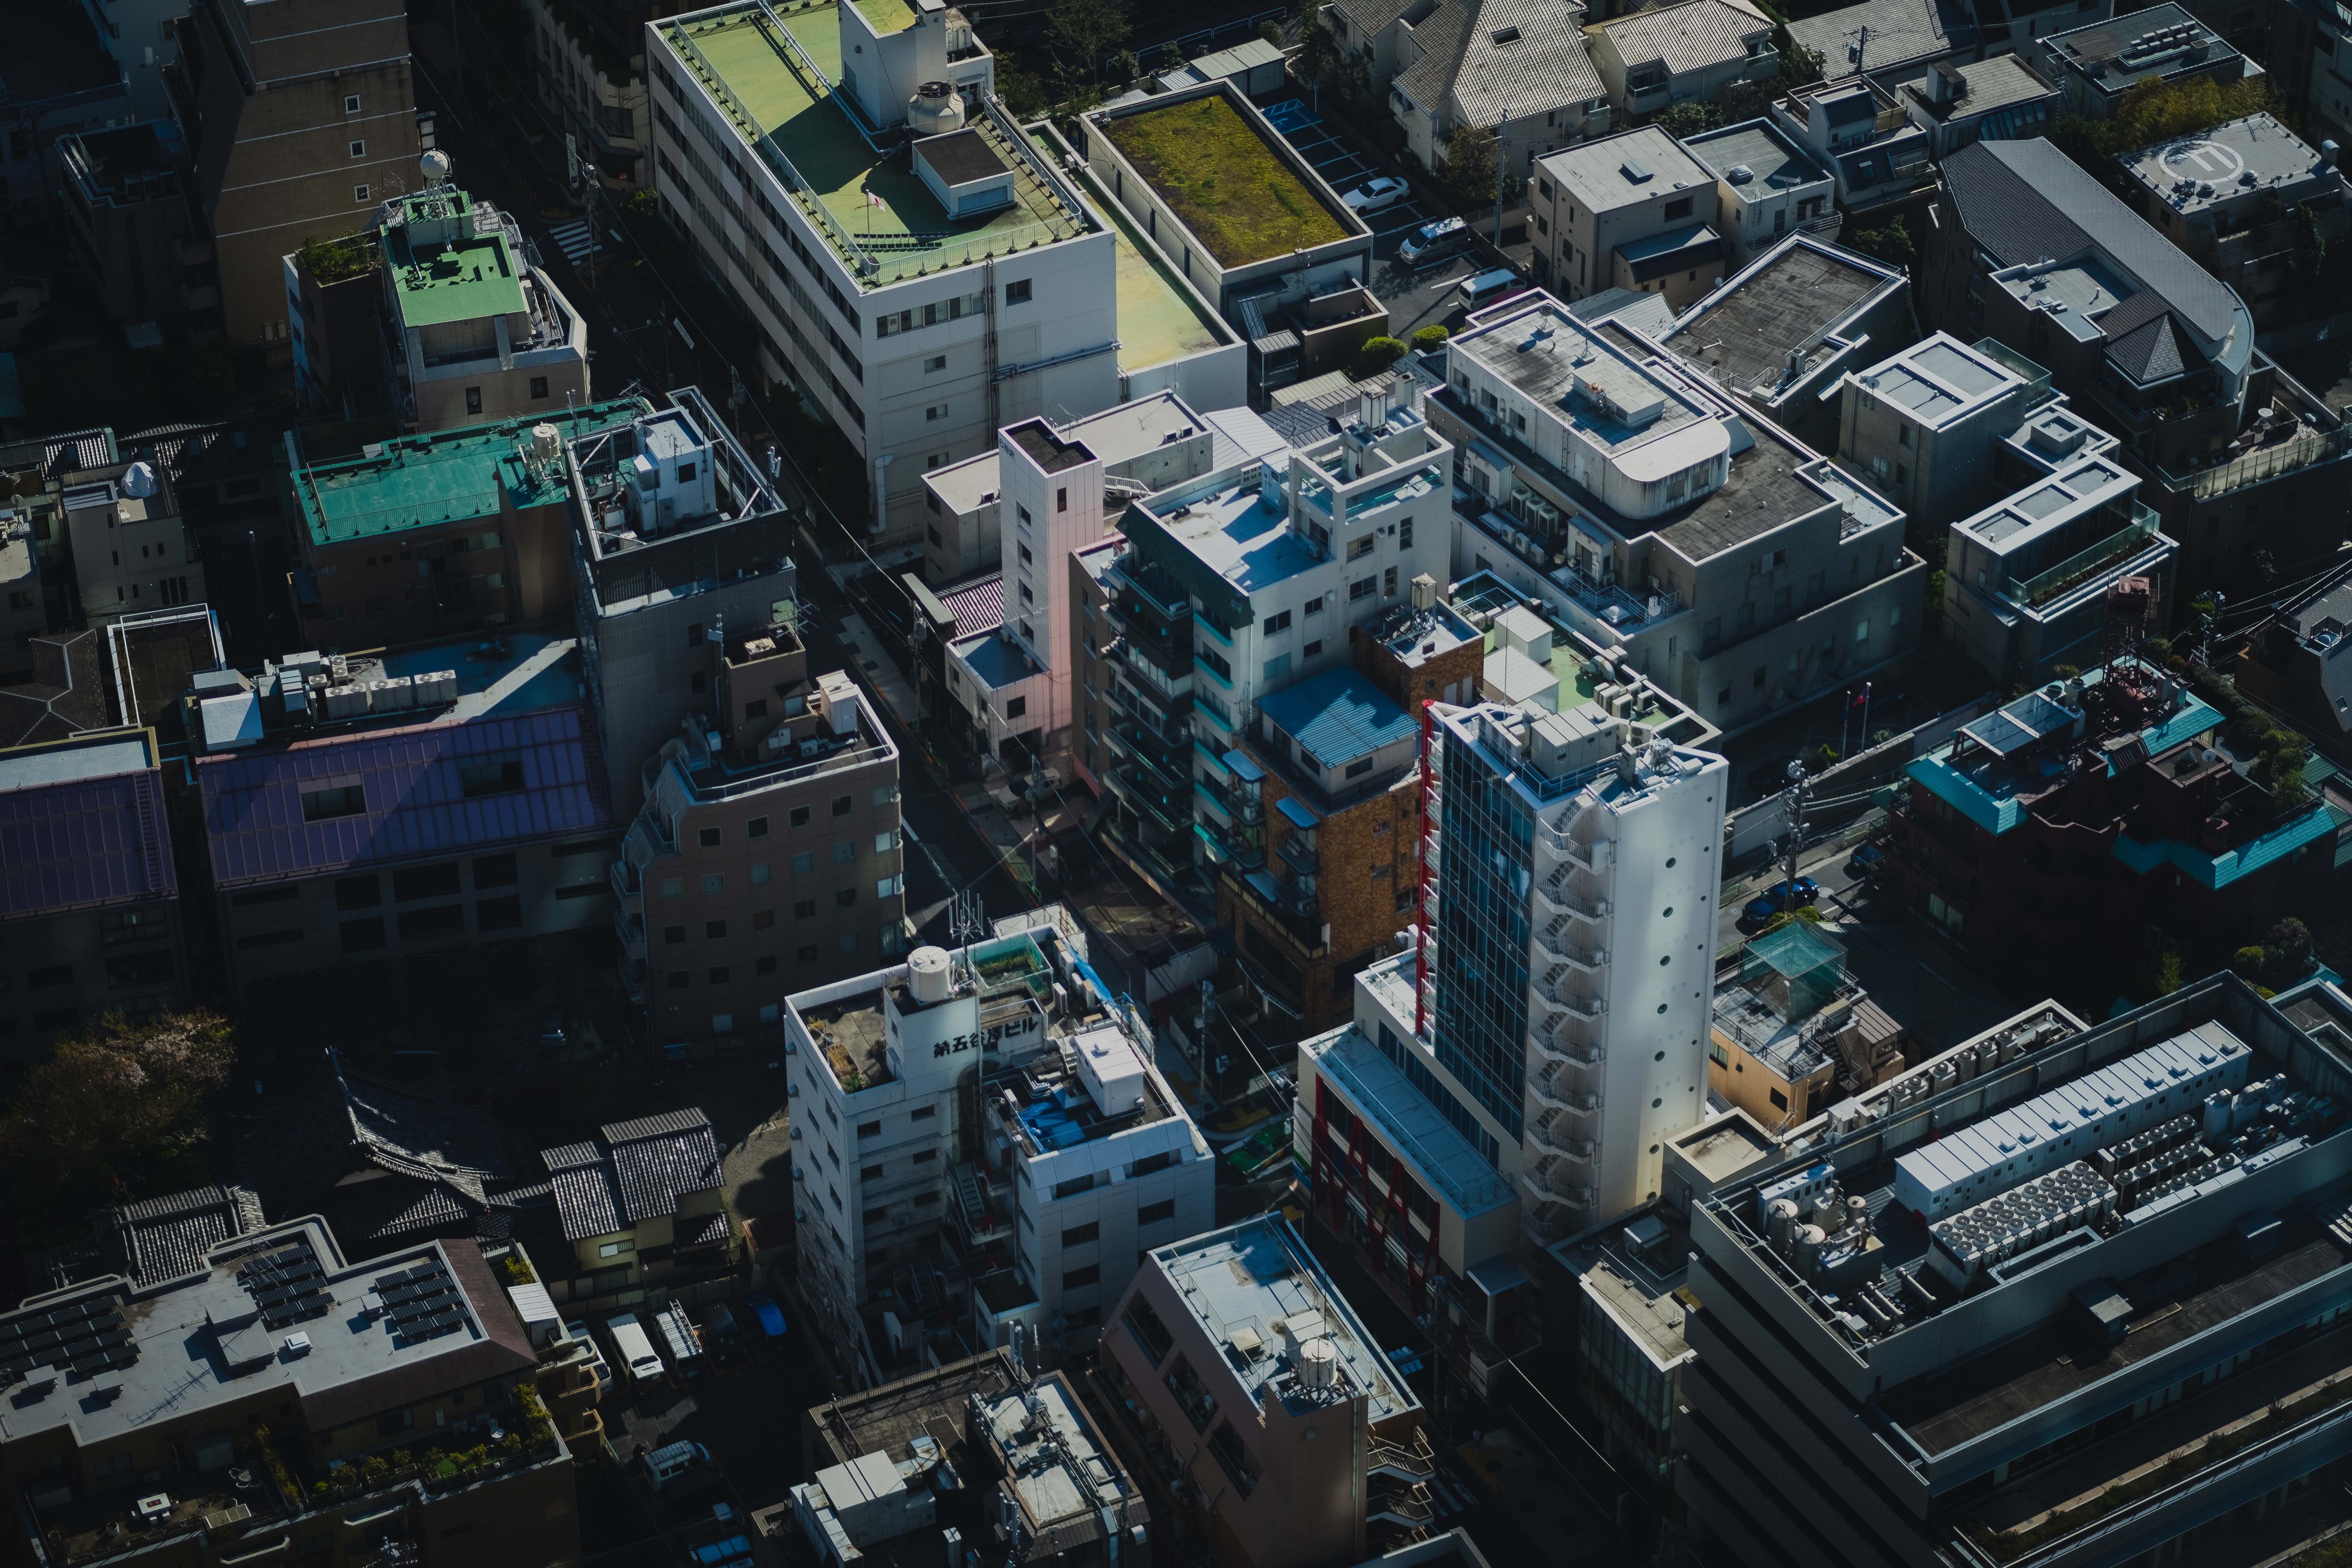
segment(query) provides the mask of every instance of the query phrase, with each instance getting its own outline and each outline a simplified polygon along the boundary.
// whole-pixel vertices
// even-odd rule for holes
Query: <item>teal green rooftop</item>
[[[960,268],[1092,231],[1092,219],[1065,204],[1022,148],[973,104],[967,121],[1013,171],[1013,203],[982,216],[950,217],[902,153],[886,159],[853,123],[856,111],[835,92],[842,73],[839,0],[794,6],[751,5],[654,25],[685,74],[708,90],[740,136],[777,177],[866,288],[878,287]],[[904,0],[856,0],[863,16],[879,29]]]
[[[530,466],[523,459],[530,428],[541,423],[555,426],[564,441],[629,423],[650,411],[650,405],[633,397],[589,405],[583,408],[472,426],[386,441],[377,456],[305,466],[294,475],[293,488],[313,545],[340,544],[419,529],[499,517],[508,503],[518,510],[559,501],[568,490],[563,464]]]
[[[383,258],[398,299],[404,327],[418,328],[526,311],[520,259],[513,253],[502,225],[485,234],[472,233],[474,204],[465,191],[448,190],[409,196],[402,204],[409,222],[429,217],[425,205],[436,201],[451,203],[456,208],[457,238],[449,244],[413,244],[410,222],[384,226],[383,245]]]

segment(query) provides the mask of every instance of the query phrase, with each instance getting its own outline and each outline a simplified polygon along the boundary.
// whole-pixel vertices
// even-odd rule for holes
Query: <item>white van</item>
[[[1465,310],[1476,310],[1520,286],[1521,280],[1516,272],[1507,268],[1498,268],[1474,275],[1463,280],[1457,289],[1457,300]]]
[[[606,1328],[613,1340],[617,1356],[629,1380],[633,1394],[660,1382],[667,1370],[646,1331],[634,1315],[624,1314],[608,1320]]]

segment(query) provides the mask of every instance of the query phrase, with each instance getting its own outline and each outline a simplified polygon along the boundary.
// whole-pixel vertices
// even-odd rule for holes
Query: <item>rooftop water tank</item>
[[[920,84],[908,104],[907,117],[910,132],[919,138],[961,131],[966,123],[966,111],[962,98],[950,82],[930,81]]]
[[[914,950],[909,956],[909,988],[917,1001],[927,1004],[944,1002],[950,996],[950,960],[946,949],[928,945]]]

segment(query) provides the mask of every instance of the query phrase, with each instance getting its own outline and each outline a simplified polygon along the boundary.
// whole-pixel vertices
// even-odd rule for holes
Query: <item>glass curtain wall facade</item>
[[[1474,747],[1448,743],[1444,755],[1443,852],[1439,861],[1437,920],[1443,972],[1436,992],[1437,1029],[1433,1047],[1438,1059],[1517,1140],[1522,1137],[1534,824],[1511,790]]]

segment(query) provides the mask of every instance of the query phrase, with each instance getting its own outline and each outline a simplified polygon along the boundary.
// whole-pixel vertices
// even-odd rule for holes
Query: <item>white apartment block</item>
[[[976,735],[984,735],[988,750],[1018,770],[1067,749],[1072,710],[1071,673],[1065,653],[1070,615],[1067,558],[1072,552],[1099,541],[1105,530],[1106,477],[1103,460],[1082,440],[1059,435],[1051,422],[1037,417],[1000,431],[998,445],[999,515],[1011,521],[1009,558],[1003,563],[1004,621],[1000,627],[959,639],[946,648],[950,697],[968,705]]]
[[[1135,259],[1133,247],[1003,110],[993,94],[994,61],[961,15],[937,0],[826,1],[787,7],[736,3],[646,25],[656,173],[665,215],[758,330],[764,373],[789,381],[830,417],[868,463],[876,509],[866,526],[888,542],[922,538],[925,472],[993,447],[998,429],[1045,413],[1069,418],[1118,403],[1135,375],[1159,369],[1162,386],[1197,359],[1217,362],[1229,380],[1238,346],[1207,321],[1202,301]],[[1150,322],[1122,327],[1130,309]]]
[[[1415,1032],[1401,1045],[1454,1104],[1446,1120],[1461,1126],[1465,1111],[1492,1164],[1520,1189],[1525,1226],[1539,1245],[1654,1198],[1660,1190],[1663,1142],[1703,1116],[1722,829],[1730,771],[1721,755],[1669,742],[1593,708],[1551,715],[1486,705],[1434,709],[1435,754],[1423,764],[1429,790],[1424,910],[1417,932]]]
[[[1459,444],[1467,489],[1453,576],[1489,570],[1529,596],[1540,598],[1616,662],[1650,678],[1722,731],[1734,731],[1840,683],[1859,679],[1916,645],[1927,565],[1903,545],[1904,512],[1759,415],[1736,408],[1693,368],[1668,354],[1630,352],[1540,294],[1516,310],[1481,321],[1448,344],[1448,385],[1427,400],[1432,421]]]
[[[1202,785],[1181,799],[1129,765],[1108,773],[1112,789],[1190,864],[1196,812],[1217,811],[1234,779],[1227,753],[1259,731],[1258,700],[1311,676],[1351,665],[1350,633],[1406,603],[1417,576],[1446,581],[1451,547],[1450,496],[1453,448],[1423,416],[1410,382],[1399,380],[1395,395],[1368,395],[1338,433],[1284,455],[1219,470],[1131,504],[1121,521],[1129,545],[1108,574],[1113,701],[1176,757],[1181,780]],[[1222,827],[1222,815],[1200,819]]]
[[[1136,1017],[1117,1007],[1059,1037],[1056,1049],[983,1081],[990,1165],[1011,1177],[1013,1272],[980,1279],[974,1289],[973,1328],[982,1345],[1009,1345],[1014,1322],[1025,1321],[1050,1358],[1061,1360],[1097,1342],[1105,1313],[1124,1293],[1144,1252],[1207,1230],[1214,1224],[1215,1163],[1211,1149],[1150,1060],[1150,1038]]]
[[[1019,1321],[1054,1346],[1091,1331],[1099,1306],[1125,1287],[1139,1250],[1209,1225],[1213,1171],[1207,1148],[1150,1061],[1150,1036],[1139,1013],[1108,994],[1066,921],[1037,919],[962,949],[918,948],[905,963],[785,998],[786,1098],[799,1223],[799,1285],[810,1312],[866,1387],[926,1365],[926,1351],[950,1361],[1008,1340]]]

